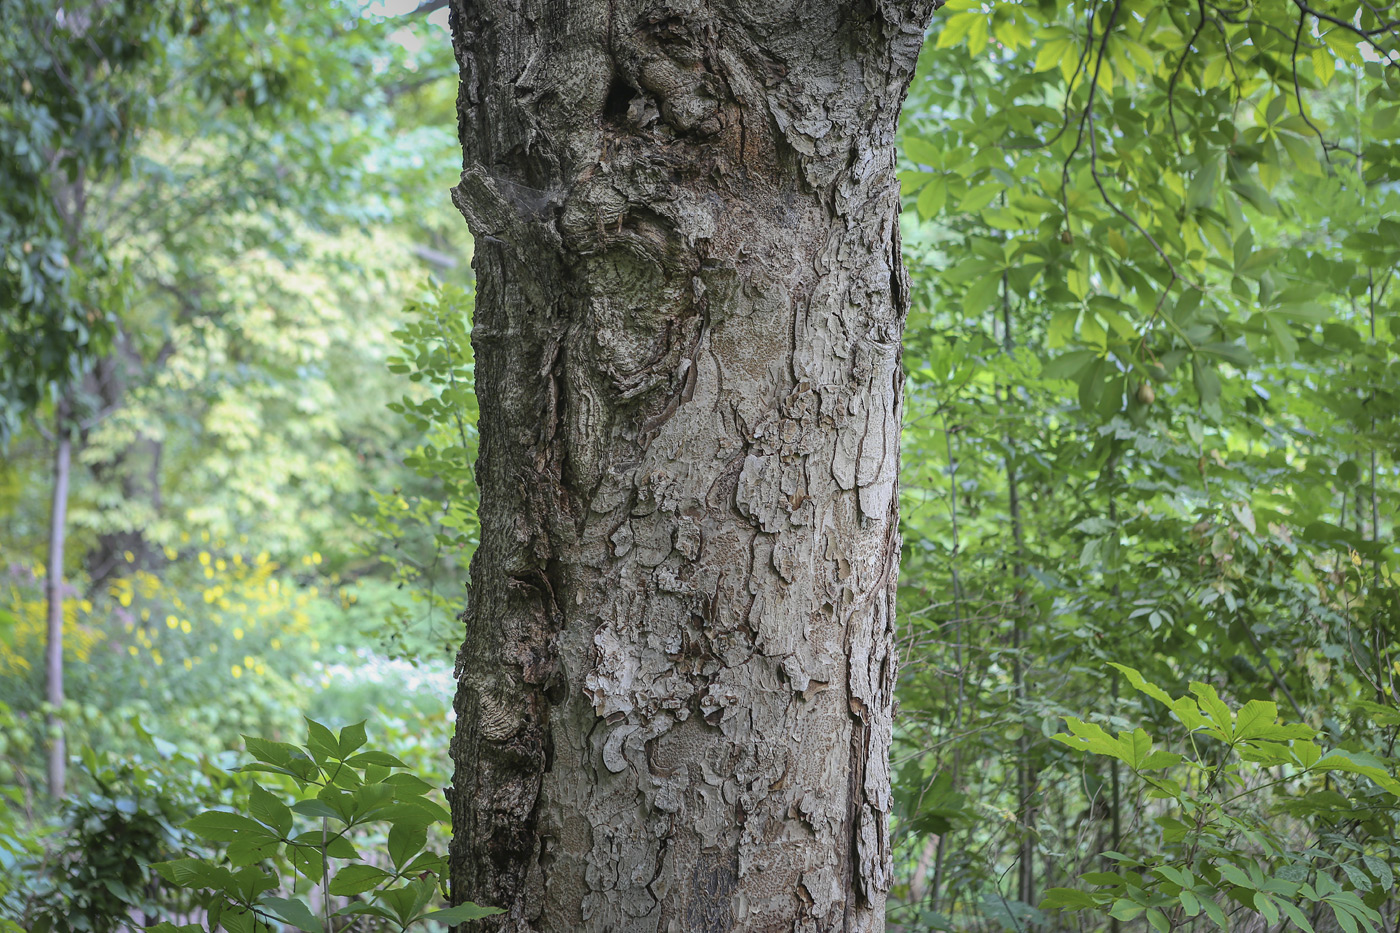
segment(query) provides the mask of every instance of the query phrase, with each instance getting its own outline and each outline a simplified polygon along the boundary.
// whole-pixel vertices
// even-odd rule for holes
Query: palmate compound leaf
[[[429,879],[417,879],[396,888],[379,891],[375,899],[377,903],[392,911],[400,925],[406,927],[421,917],[427,907],[437,895],[437,888],[435,882]]]
[[[1135,770],[1154,770],[1172,766],[1184,760],[1182,756],[1175,753],[1153,749],[1151,737],[1145,730],[1139,728],[1129,732],[1120,732],[1116,738],[1110,735],[1102,727],[1069,716],[1066,721],[1073,735],[1059,733],[1051,738],[1073,748],[1116,758]]]
[[[248,817],[223,811],[208,811],[198,815],[185,823],[185,828],[209,840],[229,843],[227,854],[231,862],[237,866],[249,865],[271,854],[277,847],[281,839],[277,832]]]
[[[1317,733],[1311,728],[1302,724],[1279,724],[1277,703],[1255,699],[1247,702],[1235,716],[1234,734],[1235,740],[1256,740],[1280,742],[1296,739],[1309,740]]]

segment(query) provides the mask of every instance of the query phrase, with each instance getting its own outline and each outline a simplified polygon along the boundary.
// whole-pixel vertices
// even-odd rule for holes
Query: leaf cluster
[[[160,863],[154,867],[170,883],[201,892],[208,914],[208,929],[244,933],[270,932],[277,922],[312,933],[334,928],[335,918],[376,917],[400,931],[420,922],[460,923],[500,912],[468,903],[438,910],[432,905],[445,895],[445,859],[427,848],[429,829],[450,819],[447,810],[427,797],[433,787],[410,773],[399,759],[383,751],[365,750],[366,732],[363,721],[335,732],[309,718],[304,746],[245,736],[247,750],[256,761],[240,768],[240,773],[284,777],[292,799],[268,789],[260,777],[251,781],[241,810],[208,810],[185,823],[186,830],[221,847],[220,858],[181,858]],[[373,864],[362,855],[355,838],[375,829],[386,830],[387,864]],[[206,928],[198,924],[161,923],[151,928],[159,933],[190,933]],[[319,912],[299,890],[318,887],[324,897]],[[347,899],[343,906],[332,908],[333,899]]]

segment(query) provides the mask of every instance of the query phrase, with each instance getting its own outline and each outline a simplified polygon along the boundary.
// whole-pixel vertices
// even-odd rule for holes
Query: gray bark
[[[880,931],[890,874],[888,757],[893,689],[901,334],[909,297],[900,255],[893,133],[934,0],[458,0],[452,3],[464,172],[454,196],[476,239],[477,301],[473,337],[481,415],[481,535],[458,670],[451,868],[454,897],[507,909],[484,927],[520,931]]]

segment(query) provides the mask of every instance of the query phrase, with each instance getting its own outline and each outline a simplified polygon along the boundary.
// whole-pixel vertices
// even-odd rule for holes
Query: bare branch
[[[1180,140],[1180,134],[1175,120],[1174,109],[1174,96],[1176,87],[1188,55],[1204,28],[1206,17],[1204,0],[1198,0],[1199,20],[1174,69],[1170,79],[1167,94],[1167,111],[1178,153],[1183,152]]]

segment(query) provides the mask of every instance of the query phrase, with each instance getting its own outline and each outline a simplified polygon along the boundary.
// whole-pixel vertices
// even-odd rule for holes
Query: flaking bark
[[[890,872],[888,821],[901,378],[899,346],[908,297],[899,244],[893,133],[933,0],[473,0],[451,4],[465,169],[454,197],[475,235],[478,291],[473,339],[481,414],[481,536],[459,662],[451,866],[454,897],[506,908],[487,928],[521,931],[880,931]]]

